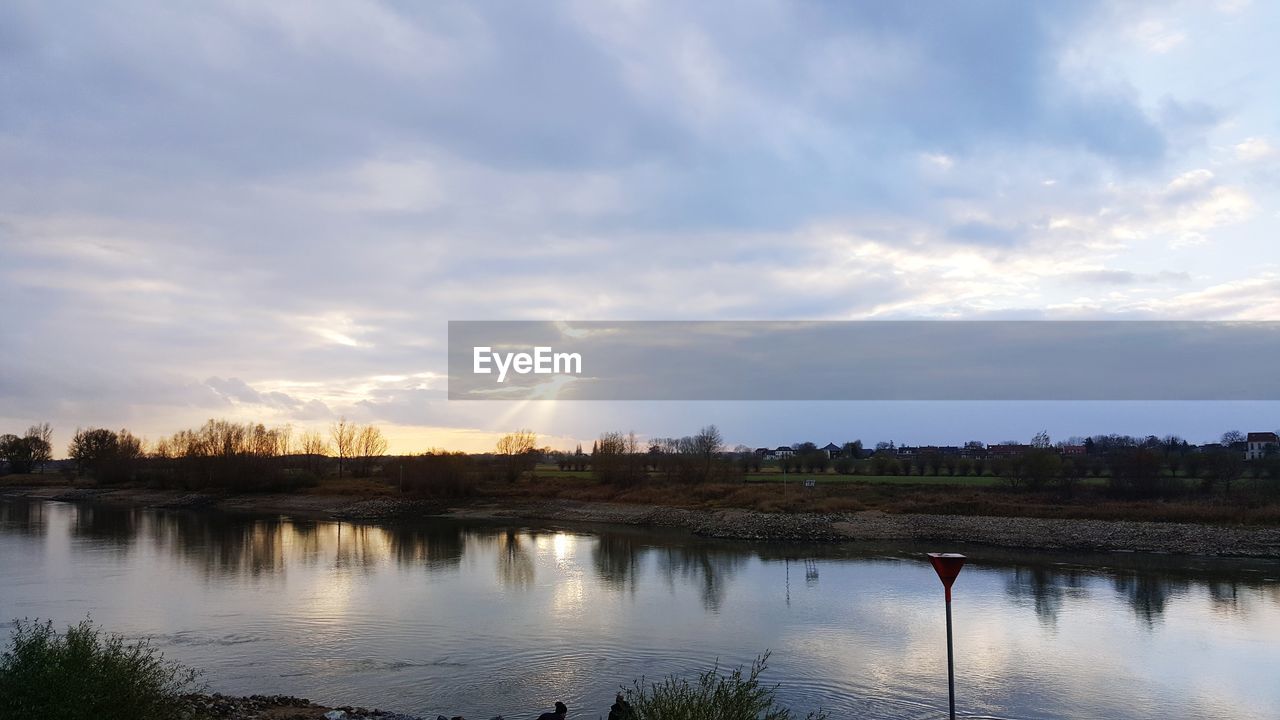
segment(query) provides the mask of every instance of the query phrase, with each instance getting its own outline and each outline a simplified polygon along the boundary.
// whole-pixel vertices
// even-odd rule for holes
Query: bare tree
[[[692,439],[692,446],[693,454],[696,455],[701,465],[702,470],[700,480],[705,481],[710,478],[713,463],[724,447],[723,436],[714,424],[703,427]]]
[[[632,486],[642,481],[646,475],[646,458],[642,451],[642,446],[635,433],[608,432],[602,434],[596,444],[596,451],[592,461],[592,469],[598,479],[606,483],[623,486]]]
[[[31,459],[34,467],[38,468],[41,473],[44,469],[44,464],[52,460],[52,430],[48,421],[31,426],[27,431],[26,437],[30,443],[31,453]]]
[[[247,434],[249,446],[248,450],[251,455],[257,458],[270,458],[275,456],[278,446],[278,438],[275,430],[269,430],[261,423],[249,427]]]
[[[341,479],[345,461],[353,456],[357,429],[355,425],[348,422],[345,417],[341,417],[338,422],[334,423],[330,426],[330,434],[338,459],[338,478]]]
[[[534,450],[537,442],[537,435],[528,429],[521,429],[502,436],[497,443],[497,454],[504,455],[518,455]]]
[[[276,452],[282,458],[290,455],[294,453],[293,436],[293,428],[290,423],[274,429],[277,443]]]
[[[371,473],[373,460],[386,454],[388,443],[380,429],[373,425],[367,425],[359,428],[355,436],[354,450],[355,454],[360,460],[360,474],[367,476]]]
[[[331,449],[328,443],[319,432],[313,430],[304,432],[300,439],[300,449],[303,454],[312,454],[320,456],[327,456]]]
[[[496,447],[496,454],[501,457],[504,465],[506,480],[514,483],[526,470],[531,470],[535,467],[538,453],[537,448],[537,435],[528,429],[521,429],[503,436],[499,440]]]
[[[300,450],[306,457],[307,468],[311,472],[318,475],[323,463],[321,458],[326,457],[330,454],[331,448],[319,431],[313,431],[304,432],[300,439]]]

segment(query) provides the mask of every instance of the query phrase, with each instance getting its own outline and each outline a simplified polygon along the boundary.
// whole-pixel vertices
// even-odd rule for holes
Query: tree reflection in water
[[[633,595],[636,591],[640,573],[640,554],[643,544],[634,536],[626,534],[605,532],[600,535],[592,552],[593,562],[598,576],[605,585],[616,590],[628,589]]]
[[[1135,573],[1133,574],[1119,574],[1114,577],[1113,582],[1116,592],[1125,596],[1136,616],[1149,627],[1158,622],[1164,614],[1168,598],[1184,594],[1189,587],[1186,581],[1174,579],[1162,579],[1148,573]]]
[[[499,580],[505,588],[523,590],[532,587],[535,577],[535,568],[533,559],[524,546],[522,539],[514,530],[507,530],[498,534],[497,568]]]
[[[47,532],[46,503],[36,502],[12,501],[10,502],[0,502],[0,527],[5,531],[30,536],[42,536]]]
[[[699,543],[695,545],[669,547],[658,552],[659,568],[670,586],[674,588],[676,575],[687,581],[696,582],[700,589],[700,596],[703,606],[709,611],[718,612],[722,605],[726,591],[733,577],[748,557],[745,553],[716,549],[707,544]]]
[[[0,500],[0,534],[39,537],[61,532],[126,557],[151,548],[197,570],[208,581],[236,578],[282,581],[288,566],[331,568],[364,576],[390,562],[401,568],[456,569],[469,549],[483,557],[493,552],[499,582],[507,589],[524,590],[534,586],[540,560],[532,548],[541,531],[441,520],[381,525],[237,515],[205,511],[171,511],[19,500]],[[1108,586],[1125,602],[1142,625],[1151,628],[1161,621],[1171,600],[1194,593],[1209,598],[1216,613],[1245,615],[1258,599],[1280,605],[1277,563],[1265,561],[1241,562],[1184,556],[1126,555],[1091,553],[1045,553],[983,548],[971,556],[971,565],[1000,573],[1007,598],[1033,611],[1042,624],[1055,628],[1064,609],[1075,599],[1084,601]],[[791,562],[805,557],[805,584],[816,585],[818,558],[840,573],[841,563],[894,556],[919,561],[918,553],[863,545],[797,546],[704,540],[679,533],[633,528],[596,529],[589,566],[603,588],[637,594],[645,581],[646,556],[656,557],[654,576],[675,590],[678,583],[694,587],[705,610],[719,612],[735,577],[749,559],[783,563],[789,577]]]
[[[71,528],[72,536],[102,541],[124,548],[133,545],[138,536],[144,511],[139,509],[126,509],[89,505],[75,505]]]
[[[259,578],[277,575],[285,569],[286,563],[283,535],[287,526],[293,535],[292,523],[278,518],[252,519],[216,514],[175,512],[171,513],[157,513],[148,518],[145,529],[157,546],[165,549],[200,569],[206,578],[244,576]],[[314,524],[300,533],[305,538],[308,532],[313,535],[318,531]]]
[[[1065,599],[1070,596],[1086,597],[1086,573],[1052,566],[1014,566],[1006,581],[1006,594],[1017,602],[1031,605],[1042,624],[1055,627]]]
[[[431,570],[441,570],[459,566],[463,556],[467,537],[460,525],[450,523],[446,524],[411,525],[397,525],[387,529],[391,555],[399,565],[408,567],[424,565]]]

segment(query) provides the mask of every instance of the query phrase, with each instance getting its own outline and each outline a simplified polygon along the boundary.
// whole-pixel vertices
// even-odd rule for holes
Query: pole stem
[[[947,649],[948,668],[950,720],[955,720],[956,715],[955,708],[955,694],[954,671],[952,629],[952,620],[950,596],[949,588],[948,587],[946,602]]]

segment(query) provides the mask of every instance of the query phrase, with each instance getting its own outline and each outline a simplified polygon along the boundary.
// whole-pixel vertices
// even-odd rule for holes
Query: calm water
[[[825,707],[836,718],[935,718],[945,716],[945,646],[940,585],[916,547],[748,545],[626,528],[569,529],[446,522],[400,527],[107,508],[46,502],[0,501],[0,617],[47,617],[62,625],[91,615],[109,630],[153,637],[169,656],[205,669],[212,689],[232,693],[291,693],[321,701],[379,706],[434,717],[438,713],[520,720],[562,698],[575,718],[603,716],[617,687],[640,675],[655,676],[746,662],[766,648],[774,651],[769,673],[787,704],[801,708]],[[990,718],[1280,718],[1280,564],[1212,561],[1156,556],[1043,554],[967,547],[971,560],[957,583],[955,606],[959,709],[968,716]]]

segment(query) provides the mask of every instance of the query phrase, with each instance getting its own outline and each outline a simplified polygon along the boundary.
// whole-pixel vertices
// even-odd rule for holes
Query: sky
[[[1277,403],[951,403],[757,402],[477,403],[445,399],[448,320],[707,320],[1040,319],[1280,320],[1280,266],[1275,249],[1280,202],[1280,62],[1275,47],[1280,5],[1260,1],[867,3],[813,2],[379,2],[75,3],[19,0],[0,7],[0,433],[48,420],[62,449],[76,426],[127,427],[152,439],[215,417],[321,429],[339,417],[382,425],[396,451],[491,448],[499,433],[527,426],[558,448],[613,430],[673,437],[715,422],[732,446],[854,440],[949,444],[1113,432],[1213,439],[1224,431],[1280,428]]]

